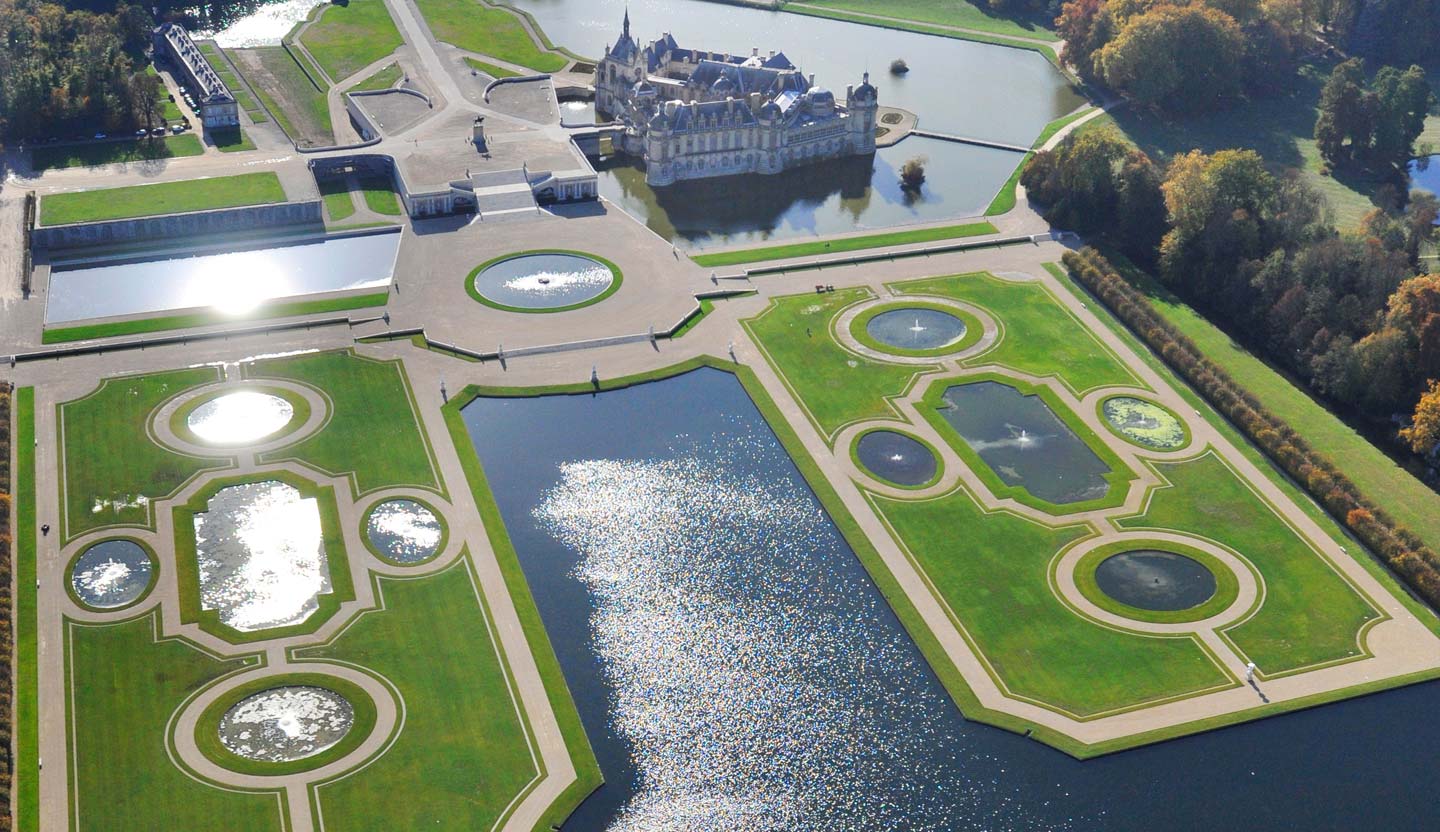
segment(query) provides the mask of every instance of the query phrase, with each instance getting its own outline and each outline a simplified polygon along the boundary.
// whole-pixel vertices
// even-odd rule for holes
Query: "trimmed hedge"
[[[13,749],[14,703],[14,680],[12,674],[15,654],[13,608],[11,593],[15,552],[13,546],[14,526],[12,522],[13,494],[10,460],[12,429],[11,412],[14,387],[7,382],[0,382],[0,653],[5,659],[0,665],[0,748]],[[11,753],[0,753],[0,817],[9,818],[13,810],[12,799],[13,773]]]
[[[1197,345],[1154,311],[1148,299],[1125,280],[1098,251],[1090,247],[1066,253],[1062,259],[1070,274],[1099,298],[1165,361],[1309,493],[1321,506],[1354,534],[1429,605],[1440,610],[1440,557],[1413,533],[1384,512],[1355,486],[1327,457],[1315,449],[1287,423],[1263,407],[1259,400],[1204,355]]]

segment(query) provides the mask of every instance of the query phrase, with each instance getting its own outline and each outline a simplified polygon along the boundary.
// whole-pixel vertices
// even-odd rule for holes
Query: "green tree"
[[[1209,110],[1224,105],[1240,94],[1246,45],[1240,28],[1232,17],[1216,9],[1199,6],[1161,5],[1133,17],[1096,56],[1096,62],[1105,83],[1145,107],[1179,113]]]
[[[1364,89],[1365,75],[1363,60],[1356,58],[1342,62],[1335,67],[1322,90],[1314,136],[1321,156],[1334,165],[1354,161],[1361,152],[1368,152],[1374,128],[1373,103],[1367,100]]]

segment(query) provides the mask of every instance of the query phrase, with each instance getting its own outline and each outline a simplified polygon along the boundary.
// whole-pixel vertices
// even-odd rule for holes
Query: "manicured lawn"
[[[386,7],[384,0],[351,0],[345,5],[329,5],[323,8],[319,18],[306,29],[300,39],[333,82],[338,83],[395,50],[403,41]]]
[[[376,579],[385,610],[365,614],[330,645],[298,651],[297,658],[333,659],[362,666],[391,682],[404,698],[404,728],[385,754],[360,772],[317,790],[327,828],[382,831],[443,828],[492,829],[515,797],[537,773],[507,682],[507,670],[501,663],[465,557],[459,563],[436,575],[416,580]]]
[[[262,100],[269,111],[291,139],[303,146],[326,146],[334,143],[327,97],[286,50],[279,46],[232,50],[238,69],[245,74],[250,86]]]
[[[691,259],[702,267],[726,266],[741,263],[841,253],[871,248],[914,244],[997,233],[997,229],[989,221],[867,235],[824,241],[805,242],[699,255]]]
[[[1014,35],[1001,35],[982,32],[977,29],[961,30],[940,25],[906,20],[881,21],[869,16],[840,9],[800,3],[787,3],[782,10],[789,12],[850,22],[865,25],[880,26],[961,40],[992,44],[1035,51],[1040,54],[1055,67],[1063,72],[1056,49],[1049,44],[1035,40],[1045,35],[1040,30],[1022,35],[1028,40],[1017,40]]]
[[[1032,154],[1028,153],[1022,156],[1016,167],[994,197],[985,212],[985,216],[997,216],[1005,214],[1014,209],[1017,201],[1017,187],[1022,173]]]
[[[937,368],[932,365],[913,366],[874,362],[844,350],[831,336],[831,325],[843,308],[871,297],[867,289],[849,289],[831,293],[796,295],[774,299],[771,306],[758,316],[741,322],[808,412],[822,434],[829,438],[850,422],[895,415],[885,398],[903,396],[917,373]]]
[[[66,713],[72,734],[71,781],[78,830],[129,832],[163,829],[220,829],[280,832],[287,827],[279,794],[234,792],[212,787],[189,776],[173,763],[167,749],[167,722],[189,695],[210,682],[245,665],[242,661],[220,662],[178,640],[155,641],[156,613],[120,623],[103,626],[67,624],[67,680],[73,708]]]
[[[85,324],[44,330],[41,343],[61,343],[100,338],[139,334],[253,320],[259,320],[379,306],[385,305],[389,295],[387,291],[340,297],[265,304],[238,317],[217,312],[204,312],[92,324]]]
[[[393,63],[386,66],[367,78],[351,87],[349,91],[366,91],[391,89],[402,76],[403,72],[399,64]]]
[[[1118,359],[1040,283],[1025,283],[1003,280],[984,273],[966,275],[918,280],[895,284],[898,293],[936,295],[972,303],[989,311],[1004,327],[1004,335],[994,348],[966,362],[970,366],[997,364],[1019,371],[1041,376],[1056,375],[1079,396],[1096,387],[1141,384]]]
[[[144,70],[146,74],[155,78],[158,82],[156,99],[157,107],[157,114],[164,124],[177,123],[183,121],[184,115],[177,103],[171,99],[171,94],[160,80],[160,76],[153,65],[147,64]]]
[[[902,502],[871,495],[870,500],[918,562],[993,671],[1013,693],[1081,717],[1232,684],[1200,646],[1190,638],[1159,638],[1127,633],[1101,626],[1075,614],[1050,590],[1048,574],[1051,559],[1064,546],[1086,535],[1083,526],[1051,530],[1009,513],[984,514],[963,488],[938,499]]]
[[[336,475],[352,473],[356,495],[387,487],[406,486],[439,489],[429,445],[413,407],[409,383],[399,363],[370,360],[344,350],[262,361],[246,367],[247,375],[253,378],[285,378],[310,384],[324,391],[332,404],[331,419],[320,432],[292,446],[261,455],[265,462],[295,459]]]
[[[465,61],[471,67],[478,70],[494,79],[513,77],[518,77],[521,73],[487,62],[466,56]]]
[[[40,146],[31,150],[32,165],[38,173],[49,169],[137,162],[201,155],[204,149],[199,137],[192,132],[157,139],[110,141],[59,147]]]
[[[286,196],[277,175],[271,171],[232,176],[48,195],[40,199],[40,225],[53,225],[216,209],[285,202]]]
[[[331,177],[317,182],[329,221],[341,221],[354,214],[356,209],[353,198],[348,188],[348,182],[344,179]]]
[[[798,3],[786,3],[791,10],[798,5],[898,18],[911,21],[980,30],[988,33],[1054,41],[1058,37],[1049,28],[1040,23],[995,14],[983,3],[972,3],[965,0],[803,0]]]
[[[35,468],[35,387],[14,389],[12,403],[15,422],[15,469],[12,474],[16,485],[13,496],[15,605],[14,610],[14,769],[17,778],[14,793],[17,829],[39,829],[39,777],[38,631]]]
[[[395,216],[399,216],[402,212],[399,201],[388,178],[377,176],[361,176],[359,180],[360,190],[369,209],[375,213]]]
[[[1283,419],[1329,457],[1366,494],[1378,502],[1380,506],[1432,546],[1440,549],[1440,495],[1400,466],[1375,445],[1295,384],[1233,340],[1230,336],[1133,268],[1123,272],[1131,282],[1145,290],[1156,311],[1193,341],[1207,355],[1260,400],[1262,405]]]
[[[64,451],[62,503],[66,513],[65,540],[86,531],[108,525],[149,525],[149,502],[169,495],[196,472],[221,465],[223,461],[188,457],[166,450],[147,438],[150,413],[166,400],[186,389],[219,380],[220,374],[216,368],[193,368],[153,374],[106,379],[93,394],[61,405]]]
[[[463,49],[543,72],[557,72],[570,62],[564,55],[542,51],[516,15],[508,10],[492,6],[478,0],[417,0],[417,5],[437,39]]]
[[[1213,453],[1186,462],[1164,464],[1156,467],[1175,486],[1154,491],[1145,514],[1119,522],[1125,528],[1162,528],[1191,533],[1220,543],[1240,553],[1259,569],[1267,587],[1263,606],[1244,623],[1227,631],[1237,646],[1270,675],[1325,662],[1358,657],[1357,634],[1378,613],[1289,526]]]

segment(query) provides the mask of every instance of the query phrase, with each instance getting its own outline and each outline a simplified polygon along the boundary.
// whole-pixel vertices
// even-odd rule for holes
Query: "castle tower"
[[[846,107],[850,117],[847,135],[857,153],[867,153],[875,151],[875,134],[878,106],[878,91],[870,83],[868,71],[863,74],[862,84],[858,87],[847,90]]]

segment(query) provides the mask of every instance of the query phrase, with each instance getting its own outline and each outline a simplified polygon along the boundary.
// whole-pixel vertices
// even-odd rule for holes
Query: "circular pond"
[[[197,437],[207,443],[222,445],[249,444],[283,430],[295,417],[294,405],[279,396],[259,391],[243,390],[220,395],[205,401],[190,411],[186,419],[186,427]]]
[[[345,697],[327,688],[305,685],[274,687],[245,697],[228,709],[219,720],[218,733],[221,744],[231,753],[247,759],[265,762],[289,762],[314,756],[337,744],[349,733],[355,722],[354,708]]]
[[[929,350],[941,348],[957,342],[965,336],[967,329],[965,321],[953,314],[937,309],[922,307],[909,307],[879,312],[865,324],[866,333],[877,342],[890,347],[907,350]]]
[[[557,311],[573,308],[597,301],[618,287],[620,277],[613,267],[594,258],[576,253],[558,252],[543,252],[509,257],[483,265],[471,275],[469,289],[477,300],[500,308],[523,311]]]
[[[1134,550],[1113,555],[1102,561],[1095,569],[1095,583],[1105,595],[1124,605],[1149,611],[1166,612],[1187,610],[1205,603],[1215,594],[1217,587],[1216,577],[1206,566],[1192,558],[1160,550]]]
[[[77,598],[87,606],[99,609],[111,609],[129,605],[142,597],[150,585],[154,567],[150,554],[137,542],[127,539],[113,539],[99,542],[89,547],[74,560],[70,575],[71,587]]]
[[[1187,441],[1186,430],[1179,418],[1165,408],[1152,402],[1132,397],[1117,396],[1105,400],[1102,407],[1103,416],[1112,429],[1120,435],[1133,443],[1158,450],[1175,450],[1185,445]]]
[[[933,482],[938,470],[938,462],[934,454],[925,444],[906,434],[887,430],[876,430],[863,434],[855,445],[855,453],[862,466],[883,480],[905,487],[917,487]]]
[[[376,553],[387,559],[404,564],[418,564],[432,559],[441,550],[444,539],[444,529],[435,513],[423,504],[413,500],[397,499],[380,503],[370,510],[366,523],[367,540]]]

